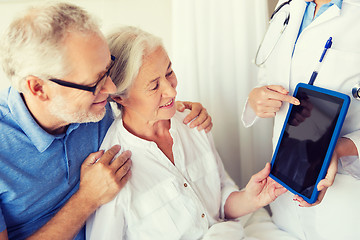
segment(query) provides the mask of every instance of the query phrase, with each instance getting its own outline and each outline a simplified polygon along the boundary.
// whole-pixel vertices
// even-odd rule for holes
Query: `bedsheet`
[[[244,239],[248,240],[252,239],[265,240],[298,240],[298,238],[293,237],[288,233],[278,228],[273,222],[267,210],[262,208],[255,212],[247,215],[241,218],[242,223],[243,222],[245,237]]]
[[[202,240],[264,240],[297,240],[297,238],[292,237],[287,233],[281,230],[273,223],[268,211],[262,208],[255,212],[241,217],[236,220],[232,221],[227,221],[218,223],[211,226],[206,234]]]

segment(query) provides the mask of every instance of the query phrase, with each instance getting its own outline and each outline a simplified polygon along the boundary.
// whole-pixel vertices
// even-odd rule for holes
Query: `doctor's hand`
[[[184,120],[184,124],[189,124],[187,123],[191,122],[189,126],[192,128],[197,127],[198,131],[205,129],[205,132],[209,132],[212,128],[213,124],[212,123],[212,119],[205,108],[199,103],[195,102],[188,102],[176,101],[175,103],[177,111],[183,112],[186,108],[192,111],[186,116]]]
[[[334,151],[327,173],[324,179],[323,179],[318,183],[317,188],[319,192],[318,198],[315,203],[311,204],[310,204],[304,200],[301,196],[295,195],[293,199],[295,201],[299,202],[299,206],[302,207],[310,207],[315,206],[321,203],[323,199],[328,188],[332,186],[333,182],[334,182],[337,171],[338,160],[338,156],[335,151]]]
[[[338,168],[338,161],[341,157],[346,156],[350,156],[357,155],[357,149],[355,145],[350,139],[341,137],[343,138],[339,138],[335,147],[327,173],[324,179],[323,179],[318,183],[317,188],[320,192],[318,196],[318,198],[316,202],[312,204],[307,203],[303,198],[297,195],[294,196],[293,200],[299,202],[299,206],[302,207],[310,207],[315,206],[321,203],[323,199],[328,188],[332,186],[333,185]]]
[[[280,110],[283,101],[288,102],[295,105],[299,105],[300,104],[299,100],[287,94],[290,93],[286,89],[279,85],[269,85],[266,86],[255,88],[250,92],[248,99],[250,106],[254,111],[258,117],[267,118],[275,117],[276,113]]]

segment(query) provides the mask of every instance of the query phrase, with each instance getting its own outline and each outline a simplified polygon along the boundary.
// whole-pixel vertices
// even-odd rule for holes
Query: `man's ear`
[[[26,86],[28,90],[29,93],[34,97],[36,97],[43,101],[47,100],[48,98],[48,96],[44,89],[44,81],[37,77],[33,76],[28,76],[26,79]]]

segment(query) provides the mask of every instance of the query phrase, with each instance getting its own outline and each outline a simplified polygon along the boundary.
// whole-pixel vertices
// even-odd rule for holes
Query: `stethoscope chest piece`
[[[360,83],[356,84],[352,89],[352,94],[354,98],[360,101]]]

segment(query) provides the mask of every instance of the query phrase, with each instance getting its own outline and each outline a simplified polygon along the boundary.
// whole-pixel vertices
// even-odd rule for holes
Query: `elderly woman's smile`
[[[169,101],[171,102],[169,102],[164,105],[160,106],[160,108],[163,108],[170,107],[174,106],[174,98]]]

